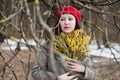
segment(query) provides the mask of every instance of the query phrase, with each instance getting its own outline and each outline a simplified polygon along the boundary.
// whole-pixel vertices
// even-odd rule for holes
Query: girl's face
[[[62,14],[59,22],[61,27],[62,31],[66,33],[70,33],[75,29],[76,23],[76,18],[71,14]]]

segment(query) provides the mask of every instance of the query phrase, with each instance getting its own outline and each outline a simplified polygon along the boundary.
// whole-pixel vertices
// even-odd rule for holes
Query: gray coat
[[[34,65],[32,71],[32,75],[34,79],[35,80],[57,80],[57,76],[55,75],[51,69],[52,69],[51,66],[48,54],[48,48],[44,46],[40,49],[43,51],[39,54],[41,54],[41,61],[43,65],[43,68],[41,67],[37,64]],[[87,56],[86,55],[86,59],[83,61],[79,61],[80,64],[82,64],[86,65],[85,73],[76,73],[74,74],[79,74],[79,79],[77,80],[94,80],[94,73],[93,73],[91,65],[92,65],[91,62],[90,58]],[[57,69],[58,74],[60,75],[65,73],[69,71],[68,68],[68,67],[65,60],[65,56],[61,53],[55,53],[54,57],[55,55],[55,65]]]

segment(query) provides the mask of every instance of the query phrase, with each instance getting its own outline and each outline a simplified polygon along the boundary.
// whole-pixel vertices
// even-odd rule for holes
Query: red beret
[[[61,14],[64,14],[69,13],[73,15],[74,17],[75,15],[75,19],[76,17],[78,24],[81,20],[81,12],[80,14],[79,9],[78,11],[75,7],[71,6],[64,6],[60,8],[57,13],[57,17],[60,18]]]

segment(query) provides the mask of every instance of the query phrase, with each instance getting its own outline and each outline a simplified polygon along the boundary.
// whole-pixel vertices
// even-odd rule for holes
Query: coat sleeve
[[[46,71],[39,68],[39,65],[35,65],[32,70],[32,75],[34,79],[35,80],[56,80],[57,78],[52,72]]]
[[[44,69],[40,68],[41,67],[37,64],[34,65],[32,69],[32,76],[34,80],[56,80],[56,76],[54,75],[55,74],[47,70],[47,55],[46,51],[42,50],[41,54],[40,52],[41,56],[41,62],[43,65]]]
[[[89,56],[87,56],[87,58],[85,60],[85,65],[86,67],[85,72],[85,76],[84,74],[85,79],[92,80],[94,80],[94,72],[92,66],[92,62]]]

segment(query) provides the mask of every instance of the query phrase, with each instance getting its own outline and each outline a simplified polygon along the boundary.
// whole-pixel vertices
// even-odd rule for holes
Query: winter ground
[[[111,44],[111,48],[105,48],[103,47],[105,46],[101,45],[102,48],[101,49],[97,49],[97,46],[95,42],[92,42],[89,46],[90,50],[90,54],[92,55],[105,57],[110,58],[118,58],[119,60],[120,56],[120,44],[114,43]],[[1,49],[6,50],[11,50],[9,49],[14,50],[15,50],[16,46],[17,46],[17,42],[20,41],[23,43],[22,45],[21,43],[21,49],[24,50],[29,49],[24,45],[24,41],[23,39],[14,41],[8,39],[7,41],[6,39],[2,45],[0,45]],[[28,44],[32,45],[36,45],[36,43],[32,40],[28,40]]]
[[[29,49],[24,45],[24,42],[21,38],[21,40],[16,40],[16,42],[14,41],[9,40],[5,40],[0,46],[0,51],[6,54],[3,54],[6,58],[8,61],[12,55],[10,54],[12,54],[10,50],[13,50],[14,51],[17,45],[17,41],[21,41],[23,44],[19,44],[22,46],[21,49],[20,53],[17,55],[19,59],[14,59],[11,63],[15,69],[16,72],[19,79],[17,80],[25,80],[25,74],[27,70],[27,62],[29,54],[27,53],[31,53],[27,50]],[[90,55],[92,56],[93,60],[101,63],[108,63],[115,60],[116,58],[119,62],[120,60],[120,44],[112,43],[111,46],[110,50],[109,48],[104,48],[103,44],[102,46],[101,44],[102,49],[97,49],[97,47],[95,43],[96,42],[92,42],[89,46],[90,50]],[[120,65],[116,64],[114,64],[114,65],[102,67],[96,68],[94,69],[96,77],[96,80],[120,80]],[[4,77],[5,75],[5,80],[15,80],[12,74],[9,69],[7,69],[5,74]],[[30,55],[32,56],[31,59],[30,63],[31,63],[30,67],[32,67],[35,59],[35,55],[34,54]],[[32,45],[36,45],[34,41],[32,40],[28,40],[28,43]],[[3,65],[2,59],[0,56],[0,69]],[[23,63],[24,69],[22,66],[19,60],[21,59],[22,60],[24,64]],[[2,78],[2,74],[0,72],[0,80],[4,80]],[[29,80],[33,80],[31,76],[31,74],[29,74]],[[33,51],[32,53],[34,53]]]

